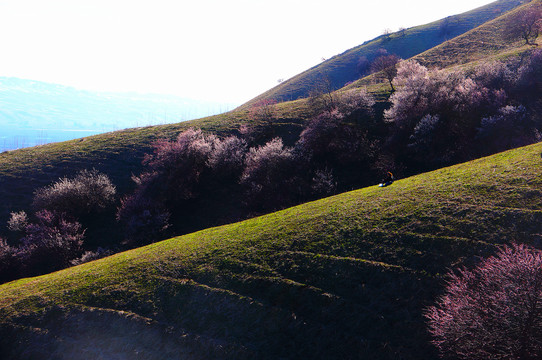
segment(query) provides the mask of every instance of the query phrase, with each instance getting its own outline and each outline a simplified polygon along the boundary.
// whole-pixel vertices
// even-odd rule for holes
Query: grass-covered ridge
[[[449,267],[472,263],[493,252],[498,244],[514,241],[540,244],[542,240],[542,142],[534,145],[398,181],[386,188],[371,187],[339,195],[242,222],[189,234],[41,277],[16,281],[0,286],[1,355],[20,357],[38,354],[69,358],[127,358],[136,354],[145,359],[224,358],[311,358],[432,359],[434,355],[426,334],[422,317],[423,308],[431,303],[442,284],[442,275]]]
[[[252,124],[248,110],[236,110],[228,113],[182,123],[124,130],[66,142],[0,153],[0,223],[5,225],[11,211],[26,210],[30,208],[33,193],[36,189],[50,184],[60,178],[74,174],[79,170],[95,168],[107,174],[118,188],[120,194],[124,194],[133,186],[131,175],[140,173],[142,156],[151,149],[152,142],[161,138],[174,138],[177,134],[190,127],[198,128],[221,135],[235,133],[241,124],[250,124],[258,127],[264,124]],[[295,141],[306,121],[312,114],[305,98],[295,101],[277,104],[278,117],[272,126],[275,136],[283,137],[286,143],[291,144]],[[477,24],[470,21],[493,18],[520,4],[518,0],[500,0],[486,6],[447,20],[454,26],[466,26],[471,28]],[[457,56],[457,48],[448,56],[446,52],[455,43],[449,41],[450,45],[438,47],[435,53],[430,52],[422,54],[431,65],[437,66],[439,57],[443,59],[443,65],[454,65],[452,60],[457,59],[460,64],[466,59]],[[376,81],[371,76],[354,83],[348,87],[365,86],[370,83],[369,89],[385,107],[389,91],[389,85]],[[460,38],[468,42],[470,37],[482,33],[487,35],[492,33],[491,29],[485,30],[484,24],[474,32],[469,32]],[[399,34],[392,34],[387,45],[407,46]],[[405,37],[423,30],[424,26],[405,30]],[[425,26],[435,33],[442,23],[436,22]],[[483,56],[498,56],[501,48],[491,48],[491,55],[486,51]],[[477,50],[472,50],[468,53],[474,60],[479,60],[481,56],[474,56]],[[380,48],[382,39],[374,40],[376,50]],[[422,45],[425,41],[419,33],[416,37]],[[517,51],[513,44],[511,49],[507,45],[505,51]],[[475,38],[471,43],[480,43],[479,38]],[[323,73],[315,72],[320,80]],[[360,47],[373,46],[371,42]],[[345,56],[353,51],[355,49],[345,52]],[[342,58],[330,59],[327,63]],[[404,58],[410,56],[403,53]],[[347,81],[341,81],[341,86]],[[396,51],[390,48],[390,52]]]
[[[481,61],[495,60],[501,58],[505,58],[526,51],[530,46],[525,45],[525,41],[520,38],[514,39],[509,36],[510,19],[513,14],[526,8],[533,4],[528,4],[512,10],[505,14],[487,22],[482,25],[432,48],[413,57],[413,59],[425,66],[443,68]],[[535,3],[540,1],[536,0],[530,3]]]
[[[172,139],[184,130],[193,127],[224,136],[236,132],[243,123],[256,127],[263,126],[248,119],[247,111],[237,111],[175,124],[151,126],[117,131],[64,142],[49,144],[0,153],[0,197],[2,201],[0,205],[0,223],[5,225],[10,212],[29,208],[32,201],[32,194],[37,188],[49,185],[61,177],[70,176],[82,169],[95,168],[109,175],[122,194],[132,185],[131,175],[139,173],[142,169],[141,162],[145,153],[150,152],[154,141],[164,138]],[[273,124],[277,135],[286,138],[299,134],[303,122],[298,110],[294,108],[281,111],[281,117]]]
[[[283,82],[240,107],[244,108],[264,99],[273,99],[280,102],[293,100],[307,97],[313,89],[325,79],[329,81],[332,88],[337,89],[343,87],[349,82],[357,80],[361,75],[358,67],[360,58],[365,57],[369,60],[373,59],[380,50],[384,49],[391,54],[395,54],[404,59],[410,58],[458,36],[504,14],[526,2],[519,0],[499,0],[486,5],[461,14],[454,15],[431,23],[406,29],[387,35],[383,35],[337,55]]]

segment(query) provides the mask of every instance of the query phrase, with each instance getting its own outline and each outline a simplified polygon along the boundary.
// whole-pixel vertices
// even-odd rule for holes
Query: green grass
[[[141,159],[150,150],[152,142],[160,138],[172,138],[189,127],[198,127],[206,131],[222,134],[234,134],[241,124],[250,124],[258,128],[265,124],[256,124],[248,117],[248,105],[238,110],[219,115],[181,123],[124,130],[71,141],[0,153],[0,223],[5,224],[11,211],[29,210],[33,192],[40,187],[47,186],[61,177],[70,176],[79,170],[95,168],[109,175],[122,195],[132,188],[131,175],[142,172]],[[429,65],[454,66],[469,61],[475,62],[485,58],[514,55],[524,50],[520,42],[510,43],[503,40],[502,46],[485,48],[482,43],[501,43],[497,29],[503,18],[498,18],[478,28],[422,54],[415,58]],[[305,99],[277,104],[278,118],[273,125],[275,135],[283,137],[287,144],[293,144],[311,113]],[[385,45],[393,52],[411,48],[414,56],[430,46],[441,21],[422,26],[407,29],[404,36],[393,33]],[[492,19],[516,5],[516,0],[502,0],[449,19],[453,30],[463,32],[488,19]],[[348,68],[341,65],[359,57],[358,52],[381,48],[383,39],[379,38],[344,53],[328,61],[338,73],[348,74]],[[374,75],[357,81],[345,88],[367,87],[384,106],[390,91],[387,81]],[[320,79],[323,71],[311,69],[298,76],[304,79],[307,72]],[[310,85],[314,82],[302,80],[299,84]],[[404,58],[412,55],[404,53]],[[479,46],[470,48],[474,43]]]
[[[482,60],[487,60],[524,52],[533,47],[525,45],[525,41],[519,38],[515,40],[511,39],[507,33],[509,26],[509,19],[511,15],[521,9],[521,7],[509,12],[501,16],[450,40],[413,57],[413,59],[425,66],[443,68],[465,64]]]
[[[435,357],[425,332],[422,312],[442,288],[442,275],[451,267],[474,264],[479,257],[493,253],[497,245],[514,241],[540,244],[542,240],[542,143],[401,180],[386,188],[370,187],[313,202],[235,224],[210,229],[179,237],[37,278],[19,280],[0,286],[0,354],[25,350],[29,353],[78,355],[83,348],[86,358],[124,356],[137,352],[147,359],[180,358],[315,358],[430,359]]]
[[[389,37],[381,36],[344,52],[329,59],[283,82],[240,107],[246,108],[263,99],[273,99],[279,101],[288,101],[308,97],[311,91],[323,78],[327,77],[334,88],[342,88],[346,83],[358,80],[360,75],[357,68],[359,58],[365,56],[369,59],[376,51],[383,49],[402,58],[407,59],[424,52],[434,47],[481,25],[507,12],[521,4],[519,0],[500,0],[462,14],[455,15],[424,25],[413,27],[401,32],[392,33]],[[447,23],[448,32],[443,34],[442,29],[444,23]],[[462,52],[469,48],[463,47]]]
[[[131,174],[139,174],[142,170],[141,162],[145,153],[150,152],[152,143],[161,138],[173,138],[191,126],[220,135],[228,135],[236,132],[241,124],[248,124],[257,128],[265,126],[250,119],[246,111],[236,111],[200,119],[173,124],[130,129],[97,135],[75,140],[4,152],[0,154],[0,224],[5,224],[11,211],[28,210],[31,204],[33,193],[37,188],[49,185],[63,176],[71,176],[79,170],[95,168],[107,174],[118,188],[120,194],[124,194],[132,187]],[[286,142],[293,142],[301,130],[304,121],[301,109],[293,105],[279,110],[280,117],[273,123],[275,134],[284,138]]]
[[[494,251],[497,245],[514,241],[542,244],[542,215],[541,144],[535,145],[399,181],[387,188],[370,187],[235,224],[201,231],[37,278],[20,280],[0,286],[0,358],[142,358],[146,359],[225,358],[313,358],[434,359],[421,315],[424,307],[432,302],[442,286],[442,277],[449,267],[471,264]],[[6,223],[8,212],[29,208],[33,191],[79,169],[94,167],[108,174],[123,193],[130,188],[130,176],[141,171],[140,161],[154,140],[165,137],[171,138],[190,126],[221,134],[235,133],[241,123],[252,123],[244,109],[229,113],[178,124],[133,129],[0,154],[0,222]],[[484,59],[513,56],[525,50],[521,42],[506,43],[499,34],[505,18],[499,18],[415,57],[428,66],[466,66]],[[292,142],[311,113],[305,99],[277,104],[276,134]],[[388,86],[373,75],[349,86],[366,86],[383,102],[389,93]],[[498,6],[512,6],[513,1],[501,1],[463,15],[464,27],[474,27],[478,10],[492,19]],[[406,30],[405,36],[423,46],[425,29],[434,32],[439,22]],[[327,62],[340,71],[342,59],[358,56],[355,48]],[[386,44],[399,47],[408,45],[394,33]],[[382,46],[383,38],[362,46]],[[298,78],[307,80],[306,74],[320,74],[313,68]],[[300,88],[313,82],[300,79]]]

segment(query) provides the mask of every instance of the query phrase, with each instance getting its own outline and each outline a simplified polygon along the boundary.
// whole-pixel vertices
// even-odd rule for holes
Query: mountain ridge
[[[455,15],[423,25],[413,27],[389,34],[379,36],[333,57],[285,81],[242,105],[237,109],[245,109],[263,100],[272,100],[280,102],[294,100],[308,97],[312,89],[319,84],[323,77],[327,77],[333,91],[341,88],[350,82],[358,80],[361,75],[356,68],[361,57],[365,57],[369,60],[378,55],[378,51],[383,49],[389,53],[405,59],[410,58],[479,26],[527,2],[520,0],[499,0],[464,13]]]

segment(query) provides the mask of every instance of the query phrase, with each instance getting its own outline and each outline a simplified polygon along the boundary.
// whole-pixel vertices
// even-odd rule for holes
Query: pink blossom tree
[[[54,183],[49,186],[41,188],[35,191],[33,205],[37,210],[46,209],[50,211],[66,212],[72,215],[79,215],[102,212],[108,208],[114,203],[116,194],[116,188],[111,181],[108,176],[94,169],[90,170],[82,170],[73,178],[64,177],[59,179]]]
[[[187,223],[186,216],[202,198],[211,194],[225,194],[220,189],[225,188],[230,191],[237,186],[237,182],[243,170],[247,146],[246,141],[233,136],[220,139],[216,135],[204,133],[201,129],[189,129],[179,134],[175,140],[161,139],[154,143],[153,153],[146,155],[143,163],[146,167],[146,171],[139,175],[133,177],[136,187],[133,193],[121,199],[121,203],[116,215],[118,221],[123,225],[126,243],[139,245],[163,238],[167,231],[177,231],[182,224]]]
[[[510,359],[525,360],[542,358],[542,251],[523,245],[514,245],[510,247],[503,247],[496,256],[486,259],[476,268],[472,270],[464,269],[450,273],[445,292],[434,306],[430,307],[425,314],[428,320],[429,330],[434,337],[433,341],[444,358],[479,360],[494,359]]]
[[[40,210],[35,215],[37,221],[29,223],[24,229],[26,234],[22,239],[21,257],[27,273],[33,275],[40,274],[61,269],[70,266],[70,261],[80,256],[81,257],[85,231],[79,222],[68,219],[65,214],[46,210]]]
[[[398,67],[397,74],[393,81],[398,90],[393,93],[389,100],[392,104],[391,108],[384,112],[385,121],[392,122],[399,127],[413,127],[415,121],[420,119],[427,114],[427,110],[431,103],[430,98],[433,85],[429,70],[415,61],[411,60],[402,62]]]
[[[341,93],[337,96],[336,107],[337,110],[346,117],[348,117],[356,113],[362,113],[365,118],[373,115],[373,107],[376,103],[373,96],[365,89],[361,89],[357,88],[357,89],[348,90]]]
[[[188,199],[196,197],[197,191],[197,186],[202,175],[207,168],[207,162],[218,140],[217,136],[204,134],[200,129],[193,129],[191,128],[178,135],[176,140],[172,141],[165,139],[158,140],[154,145],[154,153],[145,157],[144,164],[149,166],[150,171],[145,175],[146,183],[156,182],[160,183],[159,187],[168,191],[163,195],[167,198]]]
[[[300,177],[297,175],[298,163],[292,148],[283,145],[282,139],[275,138],[264,145],[250,149],[245,158],[245,168],[240,180],[240,182],[246,189],[246,201],[252,208],[259,211],[264,210],[275,210],[298,202],[300,183]]]

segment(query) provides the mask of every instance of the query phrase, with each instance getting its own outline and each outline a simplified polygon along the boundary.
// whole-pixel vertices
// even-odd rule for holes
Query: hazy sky
[[[277,84],[278,79],[286,79],[330,57],[382,34],[384,29],[396,30],[426,23],[492,2],[487,0],[462,0],[446,1],[424,0],[355,1],[349,0],[124,0],[0,0],[0,76],[10,76],[57,83],[93,90],[146,92],[172,94],[199,99],[240,103],[248,100]]]

